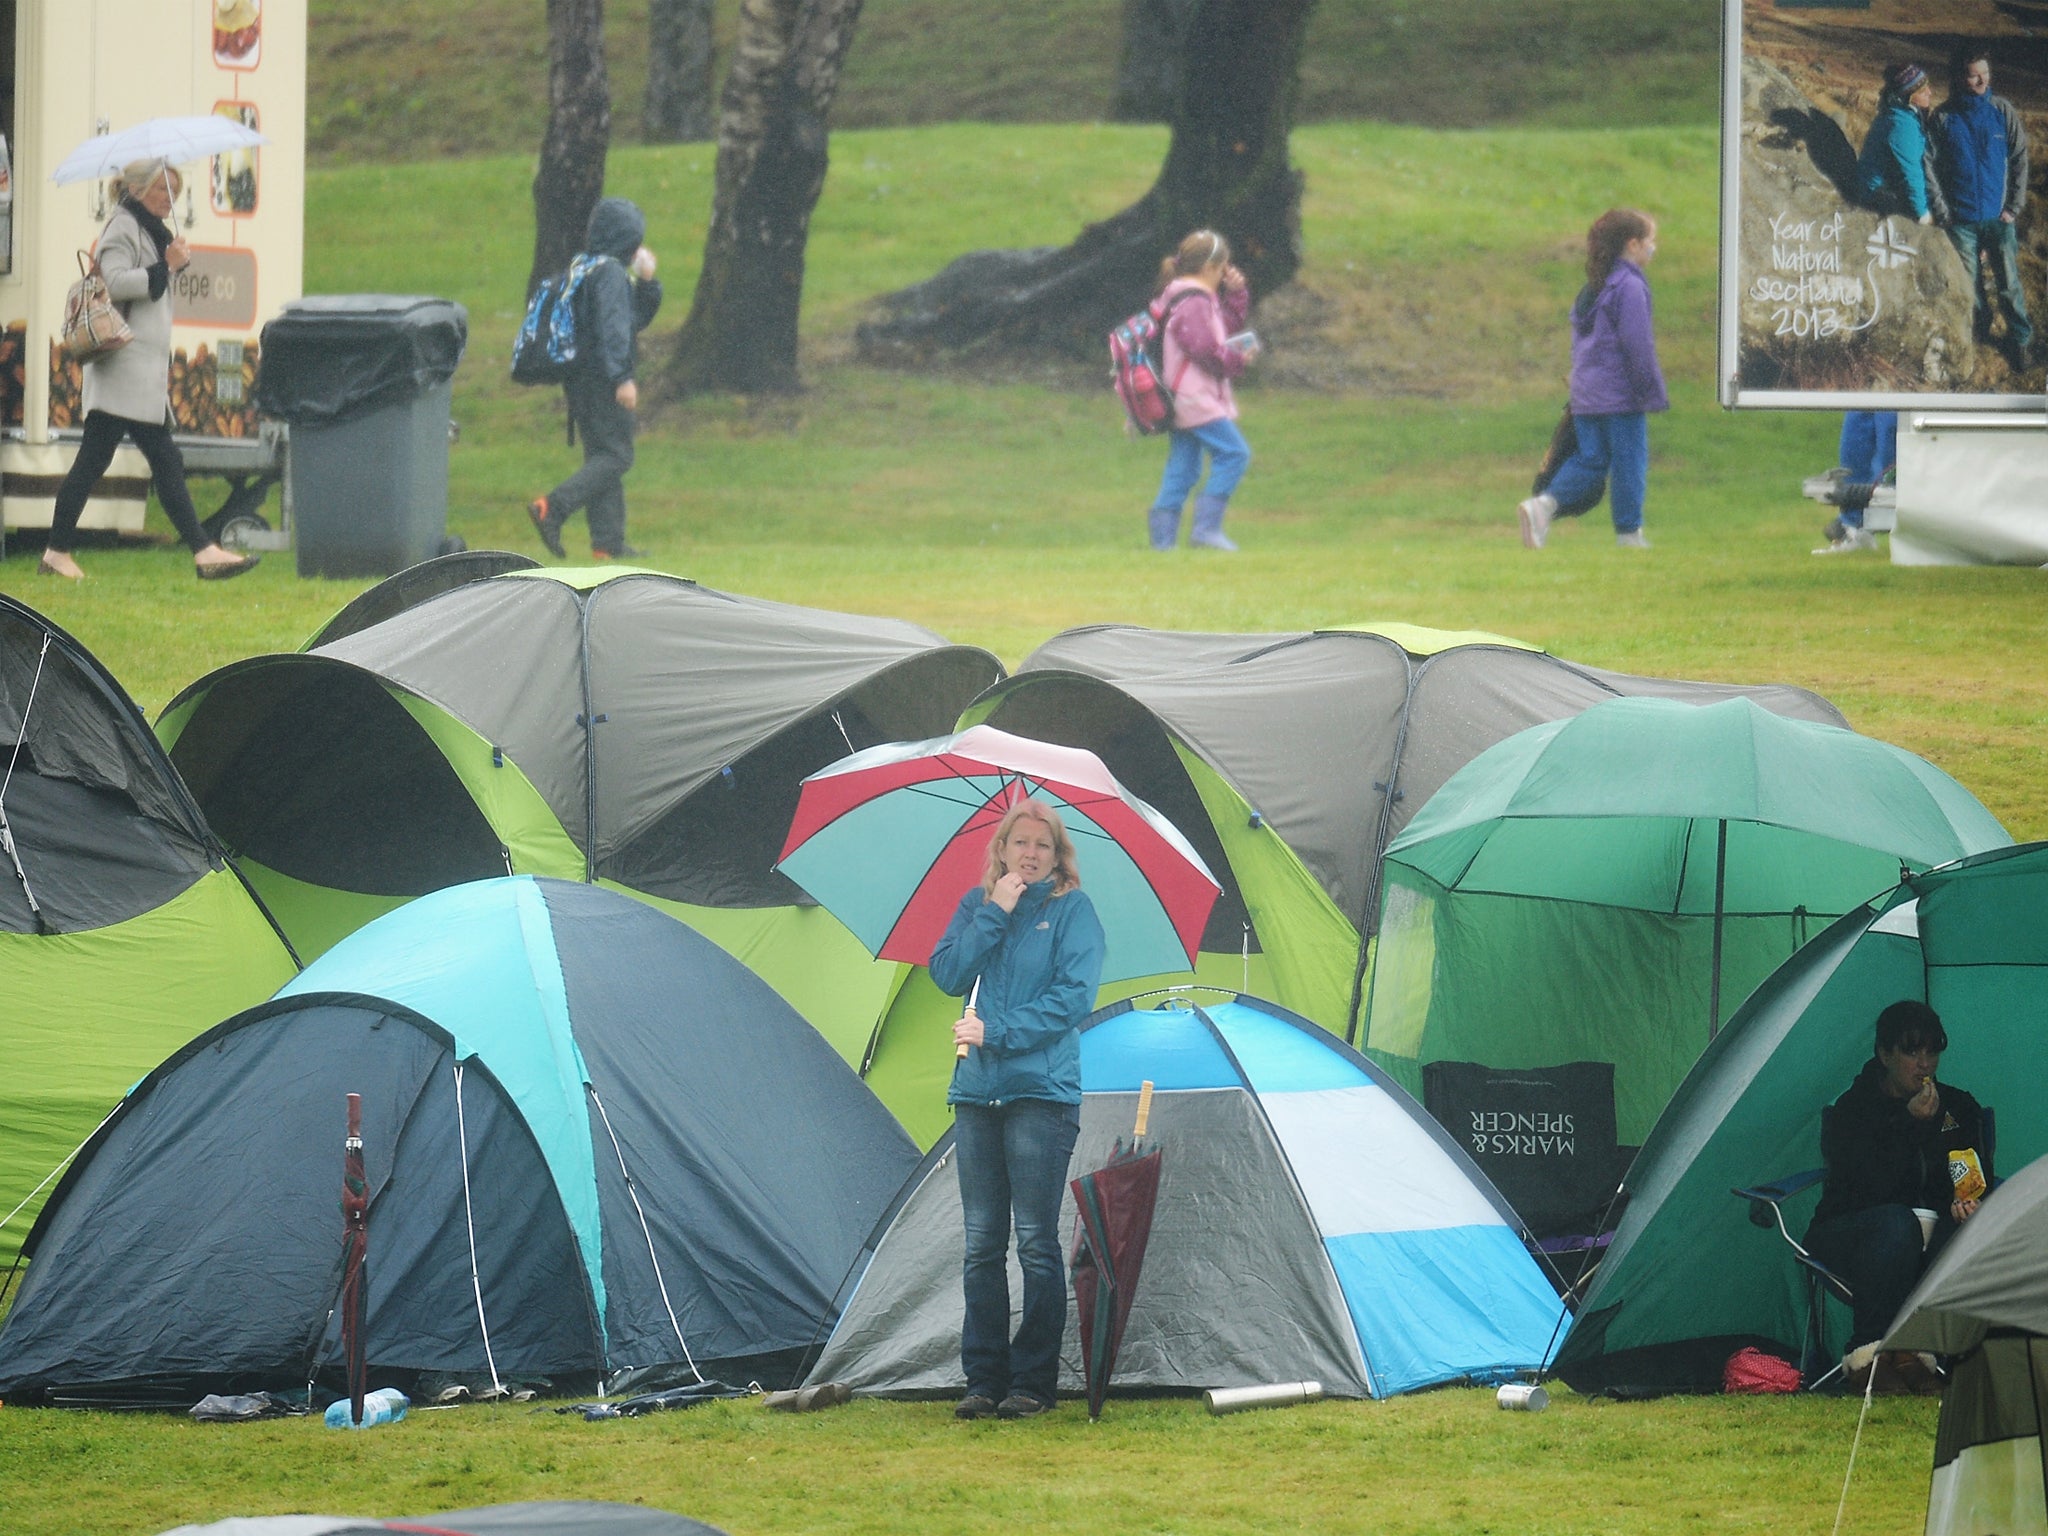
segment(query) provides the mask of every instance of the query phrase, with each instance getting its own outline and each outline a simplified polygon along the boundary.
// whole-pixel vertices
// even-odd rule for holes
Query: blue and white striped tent
[[[1199,1008],[1179,997],[1145,1010],[1121,1002],[1096,1014],[1081,1038],[1084,1103],[1074,1174],[1101,1165],[1118,1136],[1130,1136],[1141,1082],[1156,1085],[1147,1141],[1164,1151],[1158,1210],[1114,1382],[1116,1389],[1173,1391],[1315,1379],[1332,1395],[1384,1397],[1439,1384],[1498,1381],[1540,1369],[1561,1331],[1561,1303],[1522,1242],[1514,1213],[1455,1142],[1383,1071],[1324,1031],[1273,1004],[1242,996]],[[941,1395],[964,1389],[958,1361],[962,1232],[950,1131],[931,1151],[877,1231],[834,1333],[811,1376],[879,1396]],[[1061,1388],[1081,1391],[1080,1355],[1071,1316],[1062,1362]],[[1062,1229],[1073,1231],[1070,1195]]]

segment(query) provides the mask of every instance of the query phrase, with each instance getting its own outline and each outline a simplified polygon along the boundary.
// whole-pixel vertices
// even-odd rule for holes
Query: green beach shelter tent
[[[245,659],[201,679],[170,704],[157,728],[207,816],[309,960],[385,911],[451,884],[516,872],[611,885],[671,912],[750,966],[856,1063],[900,980],[903,967],[875,962],[845,930],[773,869],[803,777],[857,748],[948,731],[962,706],[1002,673],[996,658],[901,621],[798,607],[724,592],[661,573],[614,568],[513,571],[446,587],[430,581],[417,601],[359,599],[307,652]]]
[[[1658,1392],[1719,1390],[1722,1365],[1733,1350],[1752,1343],[1797,1360],[1807,1324],[1807,1288],[1776,1229],[1758,1230],[1731,1191],[1820,1166],[1820,1116],[1871,1056],[1876,1014],[1898,999],[1921,999],[1940,1012],[1950,1042],[1939,1075],[1971,1091],[1997,1114],[1996,1170],[2018,1169],[2048,1151],[2048,1080],[2037,1068],[2048,1052],[2048,844],[2032,843],[1985,853],[1906,878],[1899,886],[1840,919],[1774,972],[1729,1021],[1675,1094],[1628,1173],[1629,1203],[1559,1357],[1559,1373],[1579,1391]],[[1783,1203],[1788,1229],[1801,1237],[1821,1192],[1818,1183]],[[1824,1314],[1826,1352],[1838,1355],[1849,1330],[1846,1310],[1829,1301]]]
[[[0,1272],[11,1264],[47,1188],[44,1182],[143,1072],[219,1019],[261,1001],[297,971],[291,952],[243,884],[130,697],[78,641],[28,607],[0,594],[0,1064],[0,1218]]]
[[[1386,852],[1384,912],[1366,1030],[1366,1050],[1411,1086],[1428,1089],[1427,1063],[1458,1062],[1525,1071],[1585,1062],[1612,1064],[1615,1135],[1622,1145],[1639,1145],[1693,1062],[1740,1000],[1815,933],[1914,871],[2011,843],[1998,821],[1954,779],[1910,752],[1838,727],[1782,718],[1741,697],[1696,707],[1661,698],[1616,699],[1489,747],[1451,777]],[[1502,1148],[1514,1169],[1488,1166],[1513,1200],[1526,1175],[1559,1161],[1553,1149]]]

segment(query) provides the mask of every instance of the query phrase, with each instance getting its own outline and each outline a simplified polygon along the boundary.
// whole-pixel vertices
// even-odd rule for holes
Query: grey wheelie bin
[[[290,427],[285,479],[299,576],[390,575],[460,545],[446,537],[450,382],[466,345],[467,315],[460,303],[431,297],[365,294],[314,296],[292,302],[262,328],[257,407]]]

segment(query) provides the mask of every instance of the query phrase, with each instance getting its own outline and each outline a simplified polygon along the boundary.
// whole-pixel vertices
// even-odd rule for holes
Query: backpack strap
[[[1159,314],[1160,334],[1160,359],[1163,367],[1167,329],[1172,315],[1181,302],[1193,296],[1195,289],[1188,289],[1176,294]],[[1178,394],[1181,382],[1192,363],[1192,356],[1184,356],[1182,367],[1168,386],[1171,393]]]

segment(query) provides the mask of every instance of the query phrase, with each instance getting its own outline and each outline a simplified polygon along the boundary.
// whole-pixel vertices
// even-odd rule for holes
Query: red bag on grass
[[[1801,1384],[1800,1371],[1792,1363],[1754,1347],[1745,1347],[1731,1356],[1724,1366],[1723,1389],[1726,1393],[1753,1394],[1779,1394],[1797,1392]]]

